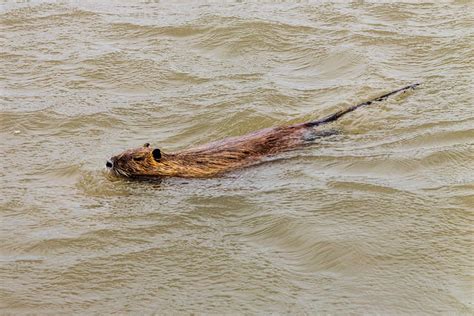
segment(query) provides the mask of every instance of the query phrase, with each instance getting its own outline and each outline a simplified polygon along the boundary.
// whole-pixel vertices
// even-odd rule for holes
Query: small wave
[[[127,180],[126,180],[112,176],[105,171],[101,172],[87,172],[82,175],[76,184],[76,187],[81,191],[88,196],[97,197],[103,197],[105,198],[113,196],[127,196],[131,194],[130,190],[127,186]]]
[[[278,261],[286,267],[297,272],[316,272],[324,274],[355,273],[371,262],[368,254],[364,254],[362,248],[353,242],[336,239],[331,240],[329,236],[322,232],[315,231],[313,225],[305,225],[289,218],[274,218],[262,224],[258,225],[256,229],[245,236],[253,243],[272,248],[272,253],[278,253]],[[262,219],[258,219],[258,222],[262,223]]]
[[[117,22],[119,23],[114,23],[107,29],[100,32],[109,38],[120,38],[127,37],[135,39],[138,38],[151,39],[155,39],[158,37],[164,37],[183,38],[197,36],[209,30],[209,26],[203,27],[199,23],[195,23],[188,25],[167,26],[145,25],[140,25],[131,23],[127,23]]]
[[[21,26],[26,24],[32,26],[36,25],[56,23],[61,24],[65,23],[71,19],[77,19],[92,18],[98,15],[94,12],[54,4],[40,4],[38,5],[31,5],[21,8],[16,8],[8,10],[5,13],[1,14],[2,18],[2,23],[10,27]]]

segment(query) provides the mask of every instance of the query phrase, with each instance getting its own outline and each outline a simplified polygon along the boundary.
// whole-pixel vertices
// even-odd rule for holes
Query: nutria
[[[201,178],[215,176],[226,172],[258,163],[263,158],[291,149],[304,146],[310,143],[318,135],[315,127],[332,122],[344,115],[358,108],[375,102],[384,100],[388,97],[399,92],[414,88],[420,84],[413,84],[337,112],[329,116],[319,120],[285,126],[264,129],[243,136],[229,138],[174,153],[164,153],[160,149],[152,148],[148,142],[142,147],[128,150],[113,157],[106,163],[106,167],[115,174],[131,178],[152,177],[178,177]]]

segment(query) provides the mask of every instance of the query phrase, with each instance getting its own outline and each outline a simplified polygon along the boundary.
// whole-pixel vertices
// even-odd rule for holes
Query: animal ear
[[[153,158],[156,160],[154,161],[159,161],[161,158],[162,157],[160,149],[154,149],[152,152]]]
[[[150,143],[145,143],[143,146],[144,148],[148,148],[150,145]]]

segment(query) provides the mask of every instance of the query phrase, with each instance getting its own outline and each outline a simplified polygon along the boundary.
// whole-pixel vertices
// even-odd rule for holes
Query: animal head
[[[163,156],[161,150],[157,148],[151,148],[149,143],[145,143],[143,147],[127,150],[122,153],[112,157],[106,163],[106,168],[115,174],[126,177],[136,177],[150,175],[156,173],[159,169]]]

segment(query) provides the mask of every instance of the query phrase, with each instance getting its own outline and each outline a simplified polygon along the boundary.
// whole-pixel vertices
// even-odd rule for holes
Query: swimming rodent
[[[203,178],[216,176],[226,172],[258,163],[262,158],[307,145],[311,142],[311,135],[314,135],[318,126],[335,121],[344,115],[361,107],[384,100],[390,96],[400,92],[415,88],[418,84],[412,84],[385,94],[373,99],[339,111],[322,119],[303,123],[264,129],[242,136],[229,138],[177,152],[165,153],[157,148],[152,148],[148,142],[143,147],[127,150],[113,157],[106,162],[106,167],[114,174],[130,178],[171,177]]]

